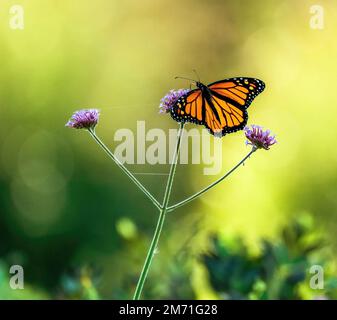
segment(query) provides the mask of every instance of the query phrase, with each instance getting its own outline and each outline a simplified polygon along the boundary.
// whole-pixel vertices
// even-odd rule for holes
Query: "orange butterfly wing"
[[[196,89],[190,91],[184,96],[179,99],[172,108],[170,112],[173,119],[179,122],[190,122],[198,124],[204,124],[203,105],[203,100],[202,93],[200,89]]]
[[[260,80],[252,78],[231,78],[212,83],[202,89],[197,89],[193,90],[178,100],[171,110],[171,114],[174,119],[179,122],[191,122],[203,125],[209,129],[210,133],[216,136],[222,136],[228,133],[237,131],[243,129],[247,122],[248,114],[246,110],[256,96],[264,90],[265,84]]]

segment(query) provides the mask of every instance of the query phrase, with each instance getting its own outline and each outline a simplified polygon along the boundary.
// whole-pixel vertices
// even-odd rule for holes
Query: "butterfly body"
[[[231,78],[214,82],[208,85],[199,82],[195,82],[197,89],[192,90],[177,100],[170,111],[172,118],[179,122],[190,122],[203,125],[215,136],[223,136],[228,133],[234,132],[243,129],[247,123],[248,117],[247,109],[255,97],[264,90],[265,86],[264,82],[258,79],[238,77],[239,78]]]

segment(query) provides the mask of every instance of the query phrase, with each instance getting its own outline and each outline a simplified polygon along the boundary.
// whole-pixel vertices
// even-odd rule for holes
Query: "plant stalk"
[[[162,208],[160,204],[154,197],[139,181],[115,156],[106,145],[102,142],[93,129],[88,129],[89,132],[92,137],[98,144],[107,154],[117,165],[137,186],[152,202],[160,211]]]
[[[199,191],[193,195],[182,201],[178,203],[167,208],[167,212],[170,212],[186,204],[199,197],[203,194],[222,181],[226,178],[232,173],[248,159],[256,150],[256,148],[252,148],[252,150],[236,165],[224,175],[220,178],[215,181],[208,186]]]
[[[160,235],[162,231],[164,223],[171,192],[174,179],[181,142],[182,135],[183,133],[184,123],[182,122],[179,129],[176,147],[169,173],[168,179],[165,192],[164,197],[155,231],[145,260],[144,265],[139,278],[134,295],[133,300],[139,300],[141,296],[144,284],[146,280],[153,258],[159,241]]]

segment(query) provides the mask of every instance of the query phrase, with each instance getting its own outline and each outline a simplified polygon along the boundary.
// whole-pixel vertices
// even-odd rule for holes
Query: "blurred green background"
[[[186,80],[173,80],[176,75],[194,77],[192,70],[196,68],[204,84],[235,75],[256,77],[266,82],[266,89],[249,108],[249,122],[266,126],[276,133],[279,143],[268,152],[259,151],[229,179],[195,202],[177,210],[168,217],[145,289],[144,298],[205,299],[220,298],[334,298],[336,266],[337,151],[334,147],[337,131],[336,121],[337,5],[334,1],[280,1],[196,0],[144,1],[78,0],[66,1],[26,0],[12,1],[0,0],[0,114],[2,122],[0,129],[0,298],[25,299],[89,298],[122,299],[131,297],[156,223],[157,211],[95,144],[86,132],[67,129],[64,125],[74,110],[89,107],[100,108],[102,117],[96,132],[114,150],[114,132],[120,128],[136,129],[137,120],[145,120],[147,128],[178,128],[169,116],[158,115],[159,100],[169,89],[190,86]],[[218,176],[204,176],[199,166],[181,165],[178,169],[171,202],[179,201],[214,180]],[[242,131],[222,138],[224,172],[247,153]],[[330,287],[323,290],[309,290],[308,269],[312,264],[324,264]],[[23,265],[25,272],[25,290],[12,290],[8,288],[9,268],[13,264]],[[138,176],[156,197],[163,197],[166,176]],[[24,30],[14,30],[9,27],[10,7],[15,4],[24,8]],[[317,4],[324,8],[324,28],[320,30],[310,28],[310,7]],[[128,165],[133,172],[168,172],[168,165]],[[297,278],[280,276],[282,270],[291,275],[295,267]],[[283,235],[295,228],[290,238]],[[261,267],[268,264],[269,273]],[[317,241],[317,233],[325,240]]]

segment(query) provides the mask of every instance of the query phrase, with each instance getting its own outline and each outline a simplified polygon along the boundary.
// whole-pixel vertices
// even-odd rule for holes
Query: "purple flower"
[[[161,100],[160,107],[159,105],[160,111],[158,112],[163,113],[168,113],[173,106],[177,101],[178,99],[186,94],[191,90],[187,89],[179,89],[177,90],[170,90]]]
[[[272,136],[270,130],[263,130],[262,127],[256,125],[252,125],[251,128],[247,127],[244,128],[245,132],[245,135],[247,139],[246,144],[252,145],[254,149],[258,149],[262,148],[266,150],[268,150],[273,144],[277,143],[275,136]]]
[[[85,110],[80,110],[75,112],[72,116],[71,118],[66,124],[67,127],[79,129],[93,129],[96,125],[98,123],[99,117],[99,110],[95,109],[83,109]]]

